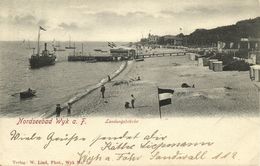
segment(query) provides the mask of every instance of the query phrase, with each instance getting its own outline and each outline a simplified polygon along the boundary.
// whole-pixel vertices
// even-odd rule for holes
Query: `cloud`
[[[74,23],[65,23],[63,22],[59,24],[58,27],[60,27],[64,29],[65,30],[74,30],[79,29],[79,28],[77,24],[73,22]]]
[[[39,25],[46,26],[47,22],[47,20],[45,19],[37,19],[37,18],[30,14],[25,14],[27,15],[8,15],[4,17],[0,17],[0,23],[3,23],[8,25],[12,25],[16,26],[29,28],[30,27],[36,27],[34,26]]]
[[[155,17],[144,12],[139,11],[135,12],[129,12],[125,14],[119,14],[115,12],[105,11],[104,12],[100,12],[93,14],[88,15],[91,17],[93,17],[93,21],[98,25],[108,26],[114,28],[119,26],[123,28],[124,28],[149,24],[156,21]]]
[[[44,19],[40,19],[38,22],[38,25],[45,26],[46,26],[47,22],[48,21]]]
[[[218,1],[215,3],[209,3],[209,1],[206,3],[199,3],[187,6],[185,6],[182,8],[174,9],[176,8],[167,8],[160,11],[161,16],[176,17],[183,17],[181,18],[189,17],[193,17],[197,16],[201,17],[218,16],[222,16],[220,17],[227,16],[234,16],[243,14],[248,13],[255,14],[253,13],[259,12],[259,4],[247,1],[235,1],[229,0],[231,1]]]
[[[30,15],[28,15],[16,16],[18,15],[14,16],[12,20],[14,24],[25,25],[32,25],[36,23],[37,23],[36,18],[34,16]]]
[[[220,12],[219,9],[213,8],[208,8],[201,6],[193,6],[195,7],[190,7],[184,8],[184,9],[180,11],[170,10],[163,10],[159,12],[163,15],[172,16],[186,16],[203,15],[208,15],[206,16],[216,14]]]

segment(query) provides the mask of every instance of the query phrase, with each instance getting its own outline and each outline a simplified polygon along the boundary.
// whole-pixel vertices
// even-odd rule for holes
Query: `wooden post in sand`
[[[160,118],[161,120],[161,111],[160,104],[159,91],[159,87],[157,85],[157,89],[158,101],[158,106]]]
[[[258,95],[258,108],[260,112],[260,84],[255,82],[254,85],[257,89]]]

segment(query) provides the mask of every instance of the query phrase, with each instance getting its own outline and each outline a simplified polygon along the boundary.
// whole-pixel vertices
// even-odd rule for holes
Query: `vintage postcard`
[[[203,166],[260,166],[260,110],[259,106],[260,82],[260,0],[222,0],[216,1],[202,0],[43,0],[0,0],[0,166],[63,166],[86,165],[124,165]]]

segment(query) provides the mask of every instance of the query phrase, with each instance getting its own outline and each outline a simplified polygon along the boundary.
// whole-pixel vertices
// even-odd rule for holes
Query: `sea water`
[[[73,54],[73,50],[67,50],[63,52],[56,52],[57,58],[56,64],[52,66],[48,66],[37,69],[30,69],[29,60],[33,50],[27,49],[30,43],[19,41],[16,42],[0,42],[0,117],[34,116],[40,116],[47,112],[54,111],[53,109],[57,103],[63,103],[67,101],[83,91],[85,89],[96,84],[101,80],[111,74],[119,68],[121,64],[120,62],[99,62],[95,63],[77,62],[68,62],[67,59],[68,55]],[[83,55],[94,55],[99,54],[106,55],[110,52],[99,53],[93,49],[109,50],[106,42],[80,42],[76,42],[76,52],[82,52],[82,43],[83,43]],[[20,99],[19,92],[23,90],[27,90],[29,88],[36,89],[37,92],[35,97],[27,99]],[[62,48],[68,45],[68,42],[59,42]],[[51,46],[52,42],[48,42],[48,50],[54,50]],[[31,42],[29,47],[36,47],[36,42]],[[43,41],[40,45],[43,50]]]

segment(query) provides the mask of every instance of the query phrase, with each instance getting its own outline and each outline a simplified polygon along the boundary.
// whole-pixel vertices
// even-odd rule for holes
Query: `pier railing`
[[[76,55],[74,56],[68,56],[68,61],[89,61],[93,60],[100,61],[114,61],[118,59],[118,57],[108,56],[88,56]],[[164,53],[155,53],[139,54],[135,55],[135,59],[139,59],[148,58],[156,57],[171,56],[181,56],[186,55],[186,52],[168,52]],[[122,60],[128,60],[126,59],[124,59],[122,55]],[[130,58],[127,59],[133,59],[131,56]]]
[[[179,56],[186,55],[186,52],[168,52],[170,53],[166,52],[168,53],[153,53],[141,54],[135,55],[138,57],[149,58],[156,57],[171,56]]]

